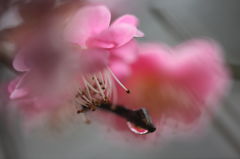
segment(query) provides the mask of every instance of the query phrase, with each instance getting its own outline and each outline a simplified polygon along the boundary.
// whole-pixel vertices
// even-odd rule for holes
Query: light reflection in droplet
[[[127,122],[127,125],[130,130],[134,133],[139,135],[143,135],[149,133],[149,131],[140,127],[139,127],[134,124],[130,122]]]

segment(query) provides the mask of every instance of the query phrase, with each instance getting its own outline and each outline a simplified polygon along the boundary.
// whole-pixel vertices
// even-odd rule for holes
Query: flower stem
[[[147,131],[153,133],[156,129],[152,122],[150,117],[147,112],[145,108],[142,108],[138,110],[132,110],[125,107],[121,105],[116,105],[113,109],[112,106],[110,103],[102,103],[99,108],[103,109],[103,110],[111,112],[119,116],[124,118],[128,121],[144,129],[149,130]]]

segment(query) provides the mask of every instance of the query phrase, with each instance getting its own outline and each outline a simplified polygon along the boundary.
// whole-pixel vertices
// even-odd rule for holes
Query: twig
[[[128,121],[136,125],[137,126],[142,128],[148,130],[148,132],[154,132],[156,129],[151,120],[150,117],[147,112],[146,109],[142,108],[138,110],[132,110],[128,109],[123,106],[119,105],[115,106],[115,108],[112,108],[112,105],[108,103],[105,103],[100,105],[100,108],[106,111],[112,112],[113,113],[119,116],[124,118]]]

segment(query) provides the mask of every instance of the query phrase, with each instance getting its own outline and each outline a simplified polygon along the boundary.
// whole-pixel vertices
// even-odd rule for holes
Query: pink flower
[[[138,20],[135,16],[131,15],[125,15],[117,19],[110,25],[111,18],[111,14],[108,8],[102,5],[98,5],[94,6],[87,6],[83,7],[70,19],[66,28],[65,37],[71,42],[77,44],[82,48],[87,49],[92,48],[96,48],[104,50],[110,53],[110,65],[113,71],[114,72],[119,70],[119,65],[126,68],[120,72],[124,75],[129,74],[129,71],[127,65],[135,60],[137,55],[137,49],[135,41],[132,39],[135,37],[142,37],[143,33],[136,28],[138,24]]]
[[[124,105],[134,108],[145,107],[149,112],[155,122],[163,121],[168,119],[173,120],[180,124],[191,124],[200,119],[201,115],[207,108],[217,104],[226,91],[226,89],[229,83],[229,75],[224,63],[221,50],[217,44],[213,41],[208,40],[196,39],[184,43],[174,48],[159,44],[144,44],[139,48],[140,52],[139,58],[131,66],[131,70],[132,74],[122,83],[132,91],[129,95],[121,95],[123,91],[119,90],[119,102]]]
[[[67,21],[66,25],[57,25],[62,23],[56,21],[56,25],[49,24],[43,25],[50,28],[44,28],[25,45],[18,53],[13,61],[13,65],[16,71],[21,72],[9,85],[10,98],[14,100],[21,109],[29,114],[35,114],[41,112],[54,113],[58,114],[61,110],[65,111],[69,107],[73,107],[76,113],[84,113],[95,110],[98,107],[114,113],[126,119],[128,124],[117,124],[118,128],[128,127],[137,134],[145,134],[156,130],[144,108],[137,111],[129,110],[134,108],[144,107],[148,110],[154,121],[161,125],[166,120],[174,120],[178,123],[189,125],[195,123],[201,117],[203,112],[211,106],[216,104],[223,96],[228,85],[229,76],[222,57],[220,48],[215,42],[208,40],[193,40],[174,48],[158,44],[144,44],[140,47],[133,38],[138,37],[142,37],[143,33],[137,29],[138,23],[138,19],[132,15],[125,15],[117,19],[110,24],[111,18],[110,11],[105,6],[99,5],[89,5],[82,7],[71,17]],[[130,95],[122,94],[123,90],[118,90],[118,102],[115,98],[115,87],[113,79],[128,93],[131,91]],[[62,35],[58,30],[63,30],[64,38],[58,38]],[[117,78],[125,79],[123,85]],[[134,122],[148,130],[133,125]],[[122,105],[114,106],[115,102]],[[140,124],[135,121],[140,119]]]
[[[129,71],[128,64],[132,62],[136,59],[137,47],[133,38],[144,35],[136,27],[138,23],[137,17],[130,15],[126,15],[119,18],[110,25],[111,13],[105,6],[86,6],[79,9],[79,11],[72,17],[69,20],[64,31],[65,39],[58,38],[60,34],[57,25],[46,25],[47,28],[42,28],[42,31],[33,36],[31,41],[17,54],[14,60],[13,65],[16,70],[22,73],[21,75],[11,82],[9,86],[10,98],[18,102],[23,110],[29,112],[50,112],[56,108],[64,105],[68,105],[70,100],[77,107],[77,111],[83,107],[87,107],[93,109],[104,101],[111,100],[113,93],[112,73],[108,67],[112,67],[113,71],[116,69],[125,67],[125,70],[121,69],[123,74]]]
[[[58,107],[70,105],[70,101],[74,98],[76,92],[80,85],[82,76],[87,73],[93,73],[102,69],[107,65],[107,54],[97,49],[92,49],[84,50],[67,45],[58,41],[57,45],[48,37],[37,36],[33,38],[32,42],[30,42],[14,57],[13,66],[20,74],[14,80],[10,82],[9,87],[10,99],[14,100],[21,109],[29,115],[34,115],[41,112],[50,112]]]

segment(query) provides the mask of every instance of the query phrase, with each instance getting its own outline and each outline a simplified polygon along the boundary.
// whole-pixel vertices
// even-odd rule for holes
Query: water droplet
[[[136,124],[130,123],[132,122],[127,122],[127,125],[130,130],[134,133],[136,134],[143,135],[149,133],[149,131],[145,129],[135,125]]]

